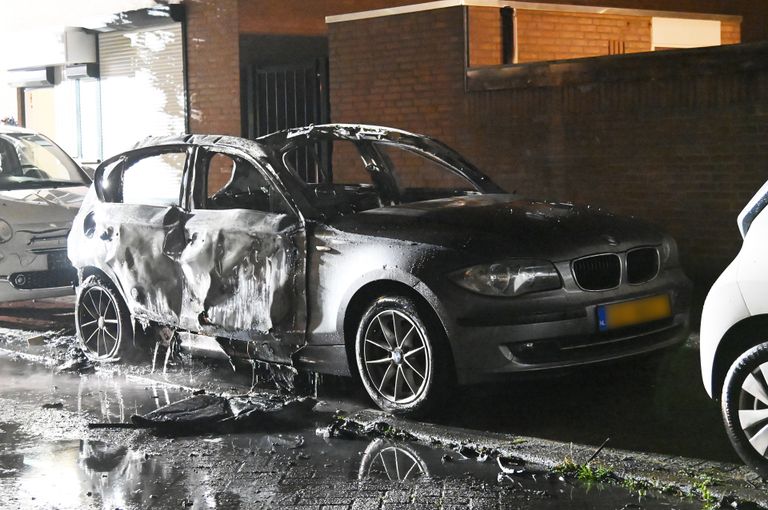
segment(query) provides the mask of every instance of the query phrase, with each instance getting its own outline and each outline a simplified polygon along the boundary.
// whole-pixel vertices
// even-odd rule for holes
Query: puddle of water
[[[331,501],[348,486],[351,491],[425,491],[437,488],[440,495],[445,487],[471,487],[474,491],[481,482],[490,497],[500,494],[523,495],[537,509],[553,509],[568,506],[590,508],[660,508],[701,509],[701,504],[670,498],[636,497],[619,488],[597,484],[591,487],[579,483],[570,484],[534,471],[509,480],[497,481],[498,470],[492,462],[480,463],[474,460],[440,461],[447,452],[377,438],[371,442],[309,438],[302,448],[293,450],[289,445],[293,438],[265,435],[239,435],[182,440],[178,447],[188,453],[181,459],[167,455],[151,456],[127,448],[90,440],[50,442],[17,451],[24,459],[16,475],[0,479],[4,494],[13,489],[17,500],[45,508],[163,508],[183,506],[185,501],[195,508],[249,508],[255,503],[307,493],[322,494]],[[215,468],[216,459],[236,459],[231,467],[220,470]]]
[[[350,505],[355,498],[372,497],[381,503],[396,494],[406,502],[463,505],[474,497],[486,497],[505,507],[509,505],[553,509],[565,506],[584,508],[660,508],[701,509],[700,503],[659,496],[640,499],[621,488],[597,484],[591,487],[578,483],[568,483],[531,466],[515,477],[498,480],[499,468],[491,460],[484,463],[462,457],[457,453],[379,438],[370,441],[323,438],[314,432],[328,423],[337,401],[323,406],[326,412],[310,414],[308,418],[274,433],[209,434],[168,439],[155,437],[146,432],[105,432],[93,438],[39,442],[34,431],[19,429],[19,423],[0,423],[0,494],[11,507],[60,508],[186,508],[250,508],[264,504],[276,507],[300,504],[319,507],[322,502]],[[85,376],[62,374],[5,360],[0,362],[0,397],[36,406],[61,402],[64,410],[84,415],[89,422],[127,422],[132,414],[142,414],[190,395],[186,391],[157,382],[133,380],[122,375],[96,374]]]
[[[111,423],[128,421],[132,414],[143,414],[185,397],[189,394],[178,388],[158,382],[148,381],[139,384],[121,375],[95,374],[78,376],[65,374],[58,375],[49,370],[43,370],[23,363],[0,363],[0,378],[4,382],[0,387],[0,397],[29,402],[37,402],[41,404],[61,404],[64,409],[81,413],[87,413],[95,421]]]
[[[23,464],[16,475],[5,479],[0,485],[5,485],[3,493],[8,495],[8,489],[14,490],[14,496],[20,503],[43,508],[147,508],[154,503],[157,493],[174,498],[174,482],[180,477],[180,471],[173,469],[164,462],[121,446],[112,446],[96,441],[78,440],[51,442],[19,450],[16,454],[23,457]],[[176,492],[185,488],[181,485]]]

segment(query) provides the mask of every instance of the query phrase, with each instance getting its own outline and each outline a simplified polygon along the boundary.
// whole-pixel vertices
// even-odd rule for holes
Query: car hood
[[[420,242],[495,256],[502,253],[507,256],[542,257],[552,260],[564,260],[592,253],[622,251],[641,245],[661,244],[664,237],[660,231],[646,222],[630,217],[615,215],[595,207],[524,199],[518,196],[503,194],[489,194],[447,198],[380,208],[338,218],[330,223],[332,227],[348,232],[413,242]]]
[[[50,228],[62,226],[69,226],[77,212],[88,189],[85,185],[76,187],[5,190],[0,190],[0,219],[9,222],[16,230],[20,226],[39,226],[39,228]]]

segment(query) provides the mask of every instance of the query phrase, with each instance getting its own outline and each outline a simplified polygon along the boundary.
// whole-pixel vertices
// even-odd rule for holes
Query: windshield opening
[[[431,154],[407,145],[382,141],[373,144],[381,160],[391,176],[398,190],[401,202],[407,203],[417,201],[476,193],[480,191],[478,185],[459,173],[456,169]]]
[[[281,161],[286,169],[303,183],[306,197],[315,207],[328,212],[351,213],[382,207],[428,200],[483,193],[487,184],[482,174],[450,149],[441,145],[431,146],[432,140],[418,137],[413,144],[382,140],[373,141],[324,138],[290,146],[281,153]],[[477,183],[472,178],[477,175],[480,179]]]
[[[29,189],[74,186],[80,186],[86,184],[78,167],[61,149],[48,139],[40,135],[32,133],[2,133],[0,137],[0,189]]]

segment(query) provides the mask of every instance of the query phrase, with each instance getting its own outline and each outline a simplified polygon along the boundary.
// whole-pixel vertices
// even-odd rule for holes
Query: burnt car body
[[[424,412],[452,383],[471,384],[506,374],[581,365],[641,354],[673,345],[687,337],[690,284],[679,265],[674,240],[642,221],[569,204],[534,201],[508,194],[453,150],[431,138],[377,126],[324,125],[279,132],[255,141],[223,136],[192,135],[153,140],[104,162],[96,171],[94,184],[76,219],[69,240],[69,256],[79,273],[77,329],[87,353],[99,359],[116,359],[127,346],[128,324],[159,325],[216,338],[229,355],[285,364],[321,373],[348,375],[358,373],[372,398],[382,408],[403,413]]]

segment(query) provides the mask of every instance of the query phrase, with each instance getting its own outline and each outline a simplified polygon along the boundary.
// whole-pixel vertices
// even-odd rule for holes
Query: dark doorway
[[[329,123],[328,68],[327,38],[321,37],[242,36],[240,42],[241,64],[241,79],[242,131],[246,137],[252,139],[275,131],[312,124]]]

